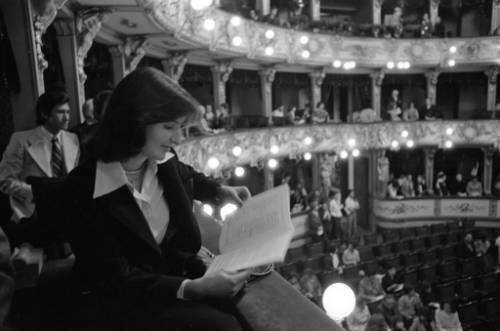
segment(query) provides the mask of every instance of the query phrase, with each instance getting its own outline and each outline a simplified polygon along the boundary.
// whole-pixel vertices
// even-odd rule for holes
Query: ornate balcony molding
[[[357,149],[390,149],[392,140],[398,140],[403,147],[406,140],[413,140],[415,147],[422,146],[431,146],[442,147],[445,141],[450,140],[456,145],[473,145],[492,146],[499,149],[500,143],[500,120],[475,120],[473,121],[433,121],[411,122],[382,122],[367,124],[335,124],[277,127],[230,132],[187,140],[177,147],[177,151],[182,161],[194,166],[197,170],[212,174],[219,175],[221,170],[239,165],[246,164],[257,166],[261,160],[273,157],[299,157],[306,152],[323,152],[348,150],[348,139],[355,139]],[[220,164],[216,170],[210,169],[206,163],[211,156],[217,158]],[[241,147],[242,153],[238,156],[234,156],[232,151],[235,146]],[[271,145],[276,145],[280,148],[278,154],[271,154],[270,149]],[[408,130],[408,137],[403,139],[401,134],[404,130]],[[446,133],[448,128],[453,129],[451,136]],[[308,144],[306,137],[310,137],[313,143]]]
[[[500,206],[498,198],[426,198],[422,199],[386,200],[374,199],[373,210],[375,216],[381,219],[396,222],[403,220],[406,221],[411,220],[448,219],[467,218],[471,217],[477,219],[500,219]]]
[[[233,26],[230,19],[234,15],[212,7],[199,11],[192,10],[188,1],[172,0],[137,0],[138,4],[144,8],[146,13],[159,28],[173,34],[179,39],[197,46],[205,47],[214,52],[231,56],[245,56],[250,59],[265,61],[293,63],[308,66],[332,66],[332,60],[355,61],[359,67],[385,67],[388,61],[410,61],[413,66],[444,66],[450,57],[449,49],[452,45],[457,48],[457,52],[451,55],[457,64],[496,64],[500,55],[500,37],[457,38],[449,39],[386,39],[347,37],[285,29],[241,18],[241,25]],[[204,22],[208,17],[215,21],[215,28],[209,32],[203,28]],[[275,32],[273,38],[266,38],[265,33],[269,28]],[[273,55],[266,55],[266,47],[273,47]],[[238,46],[233,45],[233,37],[239,37]],[[306,49],[310,57],[304,58],[303,53]]]

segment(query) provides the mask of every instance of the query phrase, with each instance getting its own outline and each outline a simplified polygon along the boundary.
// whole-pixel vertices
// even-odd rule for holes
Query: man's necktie
[[[63,157],[59,141],[55,135],[52,139],[52,153],[51,164],[53,176],[54,178],[58,178],[64,176],[66,173]]]

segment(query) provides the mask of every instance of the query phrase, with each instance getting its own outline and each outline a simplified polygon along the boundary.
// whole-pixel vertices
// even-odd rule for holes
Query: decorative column
[[[351,153],[350,153],[348,157],[348,189],[350,190],[354,189],[354,158]]]
[[[376,149],[371,151],[372,152],[371,157],[373,160],[372,165],[374,166],[371,168],[372,176],[373,193],[374,197],[384,198],[387,193],[387,187],[389,179],[389,171],[390,163],[388,159],[385,154],[385,150],[380,149]]]
[[[276,69],[271,67],[263,69],[258,72],[260,78],[260,82],[262,99],[261,114],[269,118],[269,121],[271,121],[272,103],[272,84],[275,77]]]
[[[322,101],[322,96],[321,89],[325,76],[326,76],[324,68],[321,69],[310,73],[309,72],[311,91],[311,108],[314,110],[318,102]]]
[[[310,17],[312,21],[319,21],[320,19],[320,10],[321,6],[320,4],[320,0],[309,0]]]
[[[212,73],[213,83],[213,109],[219,109],[221,104],[225,104],[227,100],[226,95],[226,84],[233,70],[232,61],[220,61],[215,65],[210,68]]]
[[[384,0],[372,0],[372,11],[373,15],[372,22],[373,25],[382,25],[382,5]]]
[[[433,147],[426,147],[428,148],[424,148],[425,158],[425,173],[427,189],[430,194],[433,194],[434,190],[433,184],[434,182],[434,158],[437,148]]]
[[[141,37],[127,37],[123,44],[110,47],[109,50],[112,58],[113,74],[113,83],[115,87],[124,77],[137,68],[137,65],[146,53],[147,42],[145,38]]]
[[[496,106],[497,83],[497,81],[498,75],[500,71],[500,67],[496,66],[490,66],[485,72],[488,78],[487,101],[487,110],[490,111],[494,111]]]
[[[377,118],[381,118],[381,89],[385,73],[383,70],[369,74],[372,82],[372,107],[376,114]]]
[[[424,74],[426,78],[426,93],[427,97],[431,99],[431,104],[436,105],[437,87],[438,79],[440,72],[436,70],[428,72],[424,73]]]
[[[429,3],[429,16],[432,26],[434,26],[435,25],[437,21],[437,17],[439,16],[439,8],[440,0],[430,0]]]
[[[495,152],[495,148],[490,146],[488,147],[483,147],[482,149],[484,154],[483,177],[483,190],[485,195],[490,195],[491,193],[492,178],[493,164],[493,157]]]
[[[500,0],[491,0],[492,2],[491,24],[490,34],[494,33],[494,31],[500,27]]]
[[[269,0],[257,0],[256,3],[256,7],[258,14],[260,14],[262,16],[268,15],[270,11],[270,7],[271,1]]]
[[[177,81],[179,80],[183,73],[184,68],[187,62],[187,58],[188,52],[184,51],[174,52],[169,53],[169,55],[167,59],[161,61],[163,68],[165,73],[172,78]]]

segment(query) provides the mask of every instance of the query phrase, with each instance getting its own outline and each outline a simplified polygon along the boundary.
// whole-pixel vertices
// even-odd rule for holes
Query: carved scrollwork
[[[217,64],[211,67],[211,71],[221,74],[219,75],[220,83],[224,84],[228,81],[233,70],[233,65],[232,61],[219,61]]]
[[[165,72],[172,78],[177,81],[179,80],[183,73],[184,68],[187,62],[187,56],[188,52],[183,51],[181,52],[171,52],[167,58],[168,59],[163,60],[162,63]]]
[[[437,85],[440,72],[436,70],[433,71],[424,73],[427,80],[428,84],[435,87]]]
[[[385,76],[385,74],[384,70],[379,70],[381,71],[375,72],[370,74],[372,81],[375,85],[375,86],[380,87],[382,86],[383,80]]]
[[[311,77],[313,84],[317,87],[321,87],[323,83],[324,78],[326,77],[326,73],[324,68],[320,69],[310,73],[309,74],[310,78]]]
[[[500,67],[496,66],[490,66],[485,72],[488,78],[488,83],[491,85],[496,85],[497,83],[498,75],[500,72]]]
[[[101,28],[102,22],[108,18],[111,10],[107,9],[93,8],[89,8],[81,11],[77,13],[76,23],[77,43],[77,60],[79,79],[81,84],[83,85],[86,79],[86,75],[84,71],[84,61],[95,37]]]
[[[276,71],[276,69],[274,68],[266,68],[261,70],[257,73],[262,77],[264,77],[266,83],[271,84],[273,83],[275,77]]]

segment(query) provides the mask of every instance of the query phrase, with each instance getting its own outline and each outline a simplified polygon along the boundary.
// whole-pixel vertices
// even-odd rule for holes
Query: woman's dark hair
[[[43,94],[38,98],[36,106],[37,124],[40,125],[45,123],[50,116],[52,111],[54,107],[62,105],[69,102],[69,96],[64,91],[56,90],[54,91],[48,91]]]
[[[136,70],[128,75],[120,82],[112,93],[101,123],[95,135],[89,143],[90,154],[97,159],[107,162],[124,160],[138,154],[145,144],[146,126],[154,124],[174,121],[185,116],[184,124],[194,122],[201,118],[200,105],[194,98],[172,79],[162,72],[156,69],[148,67],[144,67]]]

